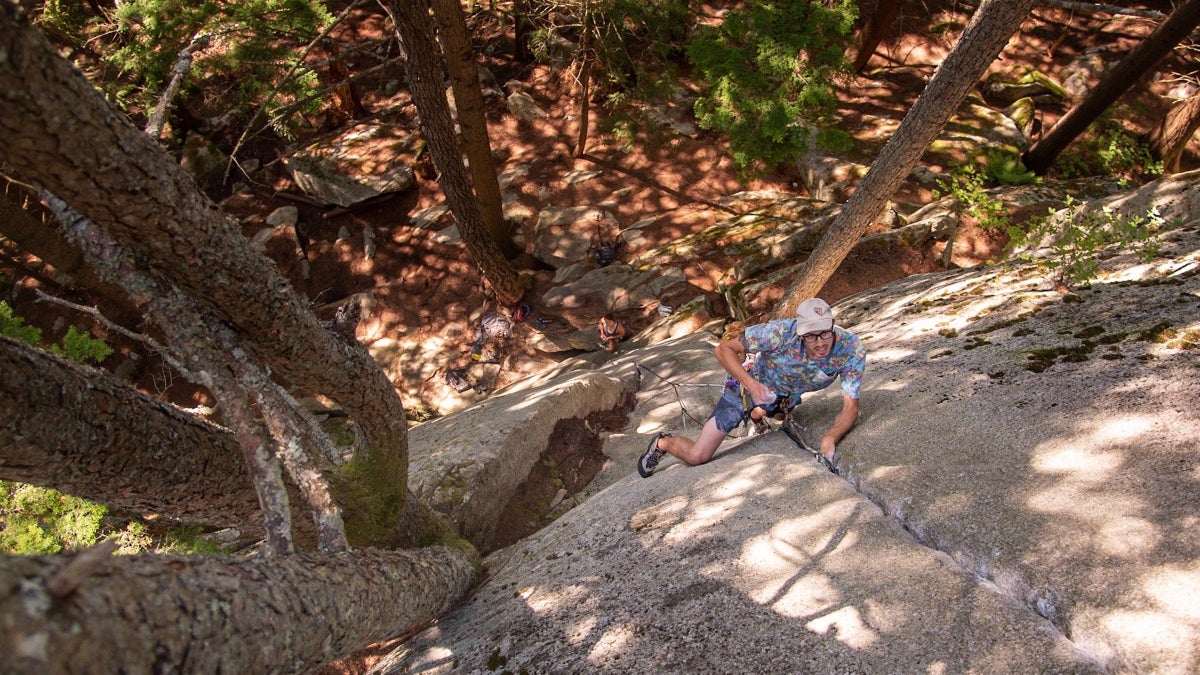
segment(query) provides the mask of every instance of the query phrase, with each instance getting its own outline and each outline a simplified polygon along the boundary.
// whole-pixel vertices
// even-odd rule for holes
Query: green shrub
[[[269,112],[277,131],[286,135],[298,122],[296,113],[312,111],[319,105],[317,73],[303,67],[284,80],[300,49],[333,19],[321,2],[309,0],[130,0],[117,3],[109,29],[115,39],[98,44],[120,78],[104,83],[105,91],[120,103],[150,110],[169,81],[180,52],[199,36],[207,37],[208,47],[195,52],[191,75],[185,81],[185,91],[199,91],[208,85],[218,89],[222,112],[236,107],[246,111],[262,104],[273,91],[279,91]]]
[[[105,507],[51,489],[0,480],[0,551],[7,554],[25,555],[52,554],[83,549],[96,543],[101,521],[107,511]]]
[[[985,152],[985,170],[989,178],[998,185],[1027,185],[1041,182],[1040,178],[1025,167],[1019,155],[1015,152],[998,148],[987,148]]]
[[[1087,285],[1096,275],[1099,269],[1101,248],[1122,243],[1135,253],[1142,262],[1150,262],[1157,254],[1160,246],[1153,237],[1167,225],[1155,207],[1142,216],[1127,218],[1116,215],[1108,208],[1083,214],[1079,214],[1079,205],[1069,197],[1063,210],[1057,214],[1052,209],[1047,217],[1031,219],[1022,225],[1008,228],[1011,250],[1018,252],[1017,257],[1035,262],[1052,272],[1056,281],[1064,286]],[[1034,258],[1030,249],[1049,244],[1050,256]]]
[[[812,141],[823,147],[843,147],[849,144],[849,135],[832,127],[837,102],[836,85],[853,72],[845,53],[857,9],[852,0],[837,0],[829,6],[816,2],[747,3],[728,12],[720,26],[699,26],[688,45],[687,54],[708,91],[694,106],[700,127],[726,132],[735,164],[742,173],[760,173],[785,162],[793,161],[807,151]]]
[[[986,192],[983,172],[972,164],[964,164],[954,168],[932,193],[935,199],[945,196],[953,198],[960,213],[964,213],[972,217],[985,229],[1005,229],[1009,221],[1007,212],[1001,200]]]
[[[70,326],[63,338],[61,346],[55,345],[50,348],[51,352],[62,356],[76,363],[85,364],[91,362],[100,363],[113,353],[113,349],[107,345],[104,341],[94,337],[85,331],[78,330],[75,326]]]
[[[203,537],[204,531],[199,525],[189,524],[172,530],[165,535],[164,541],[159,548],[159,552],[204,555],[220,554],[222,550],[219,544]]]
[[[1163,174],[1163,163],[1154,158],[1148,147],[1139,140],[1138,135],[1126,129],[1115,117],[1120,112],[1106,112],[1090,129],[1055,159],[1055,172],[1062,178],[1093,176],[1111,176],[1126,180],[1141,176],[1157,176]]]
[[[41,329],[26,324],[23,318],[15,316],[11,307],[4,301],[0,301],[0,334],[12,338],[25,342],[34,347],[41,341]]]

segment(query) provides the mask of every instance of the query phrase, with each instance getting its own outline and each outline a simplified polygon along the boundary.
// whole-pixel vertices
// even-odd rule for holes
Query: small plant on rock
[[[1088,285],[1096,276],[1099,269],[1101,249],[1114,244],[1127,245],[1143,263],[1151,260],[1158,254],[1159,246],[1153,237],[1167,225],[1156,208],[1151,208],[1145,215],[1130,218],[1117,215],[1106,207],[1098,211],[1079,213],[1079,204],[1069,197],[1064,209],[1056,213],[1052,210],[1046,217],[1032,219],[1021,225],[1008,228],[1011,251],[1020,251],[1017,257],[1036,262],[1053,273],[1055,281],[1061,286]],[[1034,255],[1033,248],[1048,247],[1048,255],[1040,256]]]
[[[1003,202],[985,191],[985,174],[973,164],[963,164],[952,170],[948,178],[943,180],[933,192],[934,199],[947,196],[955,200],[959,211],[974,218],[983,229],[1005,229],[1009,221]]]

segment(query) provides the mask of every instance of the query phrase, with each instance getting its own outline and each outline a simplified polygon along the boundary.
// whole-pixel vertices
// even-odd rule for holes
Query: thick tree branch
[[[370,644],[402,633],[407,627],[433,619],[452,608],[475,580],[476,570],[460,552],[442,546],[412,551],[384,551],[365,549],[338,555],[303,554],[282,559],[234,559],[214,557],[118,556],[90,563],[87,576],[67,595],[57,598],[48,585],[72,561],[65,557],[0,557],[0,632],[7,640],[0,652],[0,672],[47,673],[123,672],[264,673],[306,673]],[[126,628],[131,617],[138,617],[136,631]]]
[[[376,492],[373,507],[345,513],[364,520],[357,528],[371,543],[391,545],[416,533],[395,531],[405,507],[407,476],[407,425],[401,401],[387,377],[361,345],[349,345],[327,332],[271,261],[252,248],[239,229],[153,141],[113,110],[84,77],[56,54],[37,31],[21,20],[11,3],[0,3],[0,51],[7,56],[0,64],[0,134],[7,140],[0,148],[0,157],[20,175],[37,181],[91,221],[102,224],[115,243],[127,248],[139,260],[150,261],[150,273],[169,277],[183,295],[204,301],[203,313],[235,330],[248,354],[303,391],[328,396],[349,413],[363,433],[364,445],[356,454],[364,492]]]
[[[253,537],[262,533],[260,509],[236,439],[228,429],[209,423],[153,398],[97,370],[76,364],[9,338],[0,338],[0,461],[0,478],[53,488],[127,512],[149,513],[217,528],[236,526]]]

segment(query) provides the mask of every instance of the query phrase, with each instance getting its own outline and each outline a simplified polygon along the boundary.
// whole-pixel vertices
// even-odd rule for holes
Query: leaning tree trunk
[[[1146,139],[1152,153],[1163,162],[1164,172],[1168,174],[1178,173],[1181,168],[1182,155],[1190,139],[1200,127],[1200,94],[1196,94],[1172,107],[1147,135]]]
[[[513,241],[513,226],[505,219],[495,164],[489,140],[478,69],[459,0],[433,0],[432,5],[441,43],[453,89],[456,108],[474,190],[486,229],[505,255],[515,255],[517,251]]]
[[[236,526],[246,534],[262,536],[258,499],[241,458],[239,445],[231,432],[148,396],[102,372],[82,366],[8,338],[0,339],[0,460],[0,478],[53,488],[132,513],[155,513],[164,517],[216,527]]]
[[[905,0],[879,0],[864,25],[860,35],[859,48],[854,61],[853,67],[856,73],[862,73],[881,42],[891,28],[903,7]]]
[[[74,557],[0,557],[0,673],[302,673],[349,655],[371,643],[396,636],[409,627],[432,619],[452,608],[475,581],[473,565],[454,549],[434,547],[413,551],[356,550],[353,554],[331,555],[303,554],[286,558],[241,560],[210,557],[123,556],[89,561],[87,552]]]
[[[407,54],[405,65],[413,100],[417,107],[420,128],[439,173],[438,181],[455,216],[463,241],[486,281],[490,284],[500,303],[510,305],[519,302],[525,290],[518,275],[486,228],[466,174],[442,84],[442,69],[433,35],[433,25],[428,13],[428,0],[387,0],[385,5]]]
[[[1022,159],[1027,169],[1039,175],[1045,174],[1062,151],[1121,96],[1200,24],[1200,0],[1187,0],[1176,8],[1166,20],[1119,62],[1105,73],[1097,85],[1089,91],[1082,101],[1057,122],[1046,134],[1025,153]]]
[[[329,396],[350,414],[366,440],[355,458],[351,486],[372,495],[371,508],[364,508],[360,541],[382,545],[415,540],[417,533],[395,531],[406,507],[407,431],[402,402],[386,376],[362,346],[346,344],[322,328],[315,316],[268,259],[252,248],[237,225],[197,188],[185,171],[123,117],[27,23],[20,7],[3,1],[0,12],[0,124],[0,158],[19,175],[36,182],[92,222],[102,224],[109,236],[147,266],[148,273],[165,276],[188,297],[203,299],[210,313],[234,330],[253,357],[302,390]]]
[[[826,235],[801,268],[797,278],[783,296],[775,312],[776,316],[790,316],[804,300],[817,294],[869,227],[965,98],[1022,23],[1038,0],[983,0],[952,51],[941,64],[928,84],[833,223]]]

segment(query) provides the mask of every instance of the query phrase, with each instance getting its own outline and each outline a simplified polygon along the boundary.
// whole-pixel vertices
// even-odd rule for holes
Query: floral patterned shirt
[[[840,376],[842,392],[858,400],[865,367],[866,350],[857,336],[841,327],[834,326],[835,342],[830,354],[822,359],[809,358],[804,348],[801,336],[795,332],[795,319],[785,319],[749,326],[740,340],[747,352],[754,355],[753,362],[746,368],[751,376],[780,395],[789,395],[798,403],[800,394],[824,389]]]

